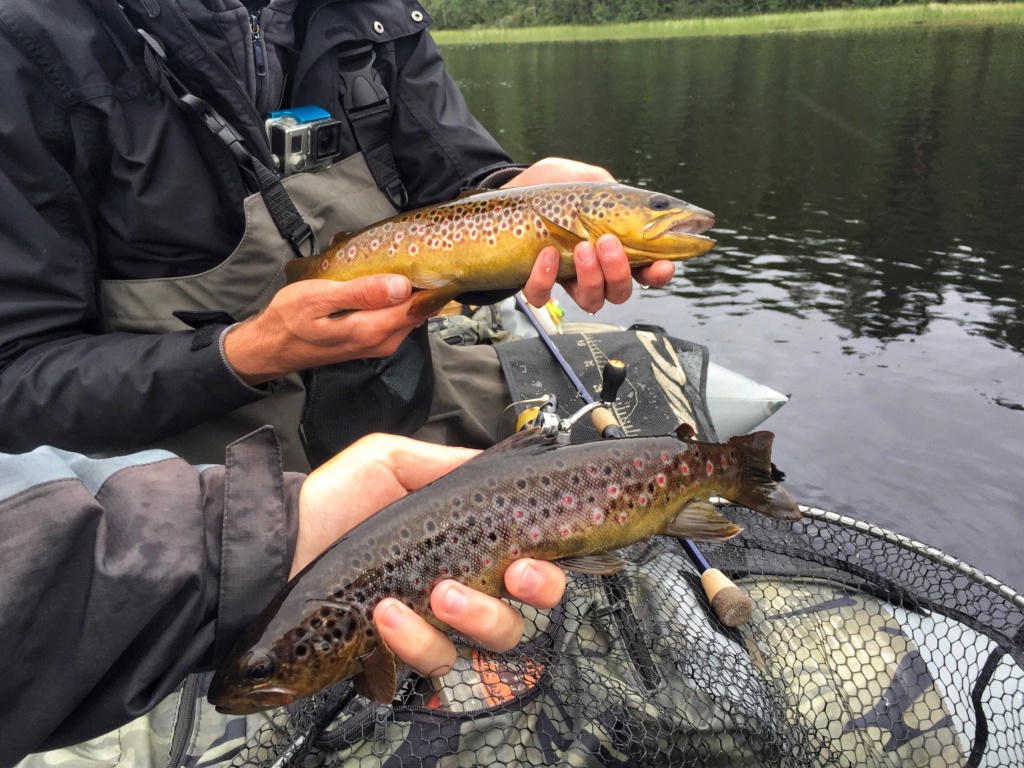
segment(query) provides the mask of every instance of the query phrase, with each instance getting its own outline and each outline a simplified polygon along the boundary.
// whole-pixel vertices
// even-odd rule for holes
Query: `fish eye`
[[[263,682],[270,678],[274,671],[274,664],[272,660],[264,656],[260,656],[252,660],[248,665],[245,672],[247,679],[251,682],[258,683]]]
[[[655,195],[649,200],[648,207],[654,210],[666,210],[671,206],[671,202],[668,197],[661,195]]]

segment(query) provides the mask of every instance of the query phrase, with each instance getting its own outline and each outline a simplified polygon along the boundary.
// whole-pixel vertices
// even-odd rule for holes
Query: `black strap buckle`
[[[375,114],[390,108],[390,98],[380,80],[380,76],[373,67],[376,57],[372,43],[367,42],[343,51],[338,58],[342,104],[346,114],[355,115]]]

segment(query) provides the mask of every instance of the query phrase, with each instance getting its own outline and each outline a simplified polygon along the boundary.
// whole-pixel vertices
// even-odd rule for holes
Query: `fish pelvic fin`
[[[396,694],[397,682],[397,669],[396,658],[392,650],[382,639],[378,639],[377,644],[369,654],[361,659],[362,669],[353,679],[353,684],[357,693],[382,704],[388,704],[392,702]]]
[[[609,575],[619,572],[625,565],[624,561],[608,553],[595,553],[593,554],[559,560],[555,563],[566,570],[587,574],[600,575]]]
[[[414,317],[426,318],[439,311],[457,296],[461,291],[457,283],[446,287],[434,289],[428,289],[415,292],[407,316]]]
[[[712,503],[705,500],[692,500],[663,529],[662,534],[678,538],[685,538],[698,541],[716,542],[728,540],[739,534],[743,529],[722,516]]]
[[[728,493],[723,494],[728,499],[769,517],[785,520],[798,520],[803,518],[793,497],[772,479],[771,449],[774,436],[771,432],[763,431],[747,435],[733,436],[726,443],[736,451],[739,473],[738,481]]]

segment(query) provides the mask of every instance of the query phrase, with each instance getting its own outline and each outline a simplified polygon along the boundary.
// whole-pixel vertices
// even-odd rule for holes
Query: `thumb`
[[[347,281],[334,283],[335,288],[330,292],[329,299],[332,311],[349,309],[354,310],[383,309],[401,303],[409,297],[412,291],[411,282],[405,276],[384,274],[362,277]]]

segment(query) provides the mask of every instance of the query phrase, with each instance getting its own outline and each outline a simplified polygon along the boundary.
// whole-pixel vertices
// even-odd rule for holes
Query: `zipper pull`
[[[262,78],[267,74],[266,59],[263,40],[260,33],[259,18],[259,11],[250,15],[250,28],[252,43],[256,75]]]

